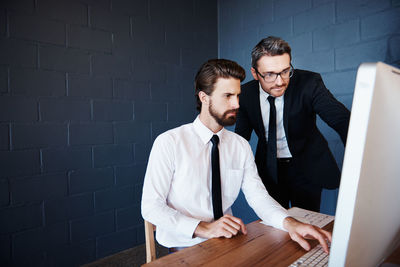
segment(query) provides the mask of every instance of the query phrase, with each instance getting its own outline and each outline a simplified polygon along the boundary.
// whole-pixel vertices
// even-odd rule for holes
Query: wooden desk
[[[147,267],[158,266],[191,266],[195,265],[212,266],[227,266],[231,267],[236,266],[287,266],[307,252],[298,245],[298,244],[290,239],[288,233],[263,224],[258,221],[247,224],[247,235],[240,234],[230,239],[223,238],[211,239],[199,244],[165,256],[143,266]],[[323,228],[330,231],[333,229],[333,221]],[[319,243],[314,240],[309,240],[312,247]]]

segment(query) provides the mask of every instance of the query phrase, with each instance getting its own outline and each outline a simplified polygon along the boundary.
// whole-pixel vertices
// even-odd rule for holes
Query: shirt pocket
[[[240,191],[243,178],[244,169],[226,169],[225,172],[224,178],[221,184],[222,184],[221,190],[223,195],[223,204],[224,210],[228,209],[234,202],[238,196],[238,195]]]

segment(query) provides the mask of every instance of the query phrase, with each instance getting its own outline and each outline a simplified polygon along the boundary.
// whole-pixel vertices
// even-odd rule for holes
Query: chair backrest
[[[156,229],[156,227],[151,223],[145,220],[144,219],[145,231],[146,251],[146,263],[148,263],[156,259],[156,252],[154,236],[154,232]]]

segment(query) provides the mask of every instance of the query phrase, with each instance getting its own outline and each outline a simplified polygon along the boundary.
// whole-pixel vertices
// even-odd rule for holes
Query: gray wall
[[[394,0],[261,0],[251,0],[247,1],[233,0],[218,1],[219,9],[218,17],[219,45],[219,57],[232,59],[244,66],[247,72],[247,81],[252,79],[250,71],[250,56],[251,50],[262,38],[272,35],[281,37],[288,41],[292,48],[293,63],[295,68],[305,69],[321,73],[326,85],[335,96],[350,109],[357,68],[361,62],[370,62],[381,61],[394,65],[400,66],[400,0]],[[341,167],[343,157],[343,146],[337,134],[324,123],[319,121],[319,127],[326,137],[333,152]],[[336,207],[337,190],[324,191],[321,210],[332,215]],[[255,218],[242,198],[236,203],[234,211],[249,222]],[[250,141],[254,149],[256,136]]]
[[[192,121],[196,115],[193,84],[193,78],[200,64],[210,57],[217,57],[217,5],[216,1],[192,0],[161,1],[143,0],[56,0],[7,0],[0,3],[0,265],[67,266],[85,263],[144,242],[143,222],[140,213],[140,202],[143,179],[148,156],[154,137],[168,129]]]

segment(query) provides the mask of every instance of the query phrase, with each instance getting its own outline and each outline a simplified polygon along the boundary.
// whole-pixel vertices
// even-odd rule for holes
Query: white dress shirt
[[[168,247],[180,247],[191,246],[206,240],[198,237],[193,238],[194,232],[200,221],[212,222],[213,218],[211,183],[211,150],[212,144],[210,140],[213,134],[197,117],[194,122],[168,131],[157,137],[153,145],[150,155],[144,182],[142,200],[142,217],[157,226],[156,239],[162,245]],[[245,195],[247,201],[257,214],[264,222],[277,228],[283,229],[283,221],[288,215],[285,209],[280,206],[267,192],[258,174],[251,148],[245,139],[230,131],[223,129],[218,134],[220,141],[219,145],[222,203],[223,214],[232,214],[231,208],[241,189]]]
[[[288,158],[292,157],[288,146],[283,123],[284,94],[279,97],[275,97],[276,117],[276,127],[277,131],[276,135],[277,141],[277,158]],[[262,89],[261,85],[259,85],[260,95],[260,105],[263,123],[264,125],[265,135],[268,142],[269,117],[270,111],[270,105],[268,99],[269,94]]]

